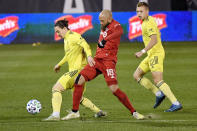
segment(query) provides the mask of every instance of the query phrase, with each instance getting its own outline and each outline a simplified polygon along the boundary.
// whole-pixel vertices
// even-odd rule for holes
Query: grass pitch
[[[139,85],[132,78],[133,73],[142,59],[136,59],[133,54],[143,48],[143,44],[139,43],[121,43],[120,46],[118,56],[117,71],[120,88],[127,94],[137,111],[145,115],[151,115],[153,118],[141,121],[136,120],[130,115],[128,111],[112,94],[105,83],[102,75],[87,84],[85,95],[87,97],[103,110],[107,112],[109,116],[102,118],[94,118],[91,111],[80,106],[81,118],[75,120],[55,122],[41,122],[41,119],[49,116],[52,111],[51,106],[51,89],[53,85],[62,74],[67,71],[67,65],[63,66],[60,73],[54,73],[53,69],[54,65],[58,63],[64,55],[63,44],[42,44],[39,46],[34,47],[29,44],[16,44],[0,46],[0,127],[0,131],[45,131],[98,131],[187,131],[197,131],[197,79],[197,43],[193,42],[186,43],[182,42],[178,43],[164,43],[164,47],[166,52],[166,57],[164,65],[164,79],[169,85],[177,98],[183,105],[183,109],[180,111],[172,113],[164,113],[164,110],[168,109],[171,104],[167,98],[157,109],[153,109],[155,97],[152,93]],[[26,110],[26,103],[31,99],[38,99],[41,103],[43,108],[40,114],[34,115],[28,114]],[[72,99],[70,90],[63,93],[63,101],[61,111],[61,116],[67,115],[66,110],[72,108]],[[90,44],[93,50],[93,54],[95,54],[96,44]],[[150,73],[146,77],[151,78]]]

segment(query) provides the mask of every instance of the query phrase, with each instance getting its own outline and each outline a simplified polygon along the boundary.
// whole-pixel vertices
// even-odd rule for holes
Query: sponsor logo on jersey
[[[16,16],[10,16],[0,19],[0,36],[2,37],[6,37],[12,33],[13,32],[19,29],[18,22],[18,17]]]
[[[65,19],[69,21],[69,26],[68,26],[70,30],[76,32],[80,34],[82,34],[89,30],[93,28],[92,21],[92,16],[88,15],[78,16],[80,17],[75,18],[71,15],[65,15],[67,16],[63,16],[59,18],[56,20],[54,21],[57,22],[59,20]],[[57,41],[61,39],[55,32],[55,40]]]
[[[130,18],[129,21],[129,31],[128,36],[130,40],[142,35],[142,31],[141,27],[142,21],[136,16],[134,16]],[[167,27],[166,20],[166,14],[156,14],[151,17],[155,18],[155,20],[159,29],[163,29],[163,28]]]

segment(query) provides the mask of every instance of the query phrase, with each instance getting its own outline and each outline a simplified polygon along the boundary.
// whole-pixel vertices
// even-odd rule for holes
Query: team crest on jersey
[[[130,40],[131,40],[137,37],[142,35],[142,31],[141,26],[142,21],[136,16],[134,16],[130,18],[129,21],[129,31],[128,36]],[[156,14],[151,17],[155,18],[156,23],[159,29],[162,29],[167,27],[166,20],[166,14]]]
[[[107,37],[107,31],[110,29],[106,28],[105,31],[101,31],[101,33],[100,33],[103,37],[103,38]]]

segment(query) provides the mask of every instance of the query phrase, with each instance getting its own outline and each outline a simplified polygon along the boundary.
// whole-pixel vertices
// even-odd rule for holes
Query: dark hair
[[[148,3],[144,2],[139,2],[137,5],[137,7],[145,6],[148,10],[149,8],[149,7]]]
[[[58,26],[63,29],[65,26],[68,30],[69,29],[68,26],[68,20],[64,19],[65,20],[60,20],[56,22],[54,26],[56,26],[54,27]]]

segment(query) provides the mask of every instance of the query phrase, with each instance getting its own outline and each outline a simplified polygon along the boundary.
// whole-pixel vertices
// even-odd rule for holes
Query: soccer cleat
[[[133,117],[137,119],[138,120],[142,120],[146,118],[141,114],[137,112],[133,112]]]
[[[104,112],[102,110],[100,111],[94,115],[95,118],[102,117],[106,116],[107,114],[108,113]]]
[[[50,115],[49,117],[42,120],[43,121],[59,121],[60,119],[60,117],[55,117],[57,116]]]
[[[79,111],[75,112],[71,111],[69,111],[68,115],[64,116],[66,117],[61,118],[61,120],[67,120],[77,118],[81,117],[80,116],[80,115]]]
[[[155,108],[157,108],[162,102],[165,98],[165,95],[163,93],[162,91],[160,96],[156,96],[156,101],[154,107]]]
[[[165,112],[172,112],[177,111],[182,109],[182,105],[181,104],[177,105],[172,104],[170,108],[169,109],[164,111]]]

